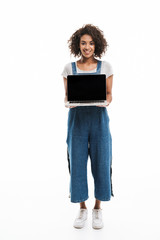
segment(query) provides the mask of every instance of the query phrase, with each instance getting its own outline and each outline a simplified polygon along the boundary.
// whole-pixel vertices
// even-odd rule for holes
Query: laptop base
[[[107,107],[107,101],[102,101],[100,102],[87,102],[89,103],[85,102],[84,103],[80,102],[82,103],[77,102],[73,103],[67,102],[65,104],[66,107],[73,106],[102,106],[106,105]]]

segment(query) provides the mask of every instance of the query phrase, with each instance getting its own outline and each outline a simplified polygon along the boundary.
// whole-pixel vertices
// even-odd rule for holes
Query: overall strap
[[[101,70],[101,67],[102,61],[98,60],[97,67],[97,74],[100,74]]]
[[[73,75],[76,75],[77,73],[76,65],[75,62],[70,63],[72,64],[72,69]]]
[[[76,75],[77,74],[76,63],[74,62],[70,63],[72,64],[72,69],[73,75]],[[101,67],[102,61],[98,60],[97,66],[97,70],[96,73],[98,74],[100,74],[101,70]],[[91,73],[94,74],[95,74],[95,73]],[[84,74],[84,73],[83,72],[83,74]]]

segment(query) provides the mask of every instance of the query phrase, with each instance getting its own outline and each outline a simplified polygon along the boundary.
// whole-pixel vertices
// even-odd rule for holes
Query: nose
[[[89,49],[89,44],[86,44],[85,48],[88,49]]]

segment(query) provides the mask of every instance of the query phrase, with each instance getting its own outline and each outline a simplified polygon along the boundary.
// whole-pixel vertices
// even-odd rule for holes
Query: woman
[[[80,106],[76,107],[70,107],[68,114],[68,119],[67,144],[70,175],[70,192],[71,202],[80,203],[80,208],[77,217],[74,222],[74,227],[78,228],[82,228],[87,218],[88,210],[85,202],[88,198],[87,169],[88,154],[90,156],[91,162],[91,169],[94,180],[94,185],[95,205],[92,211],[92,227],[98,229],[103,228],[102,211],[100,205],[102,201],[109,201],[113,195],[111,178],[112,170],[112,140],[109,127],[109,117],[107,111],[106,106]],[[65,95],[65,102],[67,99],[67,75],[74,74],[106,74],[107,98],[107,106],[112,102],[112,93],[113,71],[111,65],[107,62],[98,60],[105,52],[108,45],[102,31],[97,27],[88,23],[75,32],[68,41],[70,52],[76,57],[81,57],[78,61],[66,64],[62,73],[64,81]]]

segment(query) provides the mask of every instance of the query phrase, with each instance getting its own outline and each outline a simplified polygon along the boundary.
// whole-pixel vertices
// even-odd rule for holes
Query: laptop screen
[[[85,75],[68,75],[67,78],[67,85],[68,97],[68,101],[74,101],[97,100],[106,100],[106,75],[104,74],[95,74],[87,75],[83,74]]]

